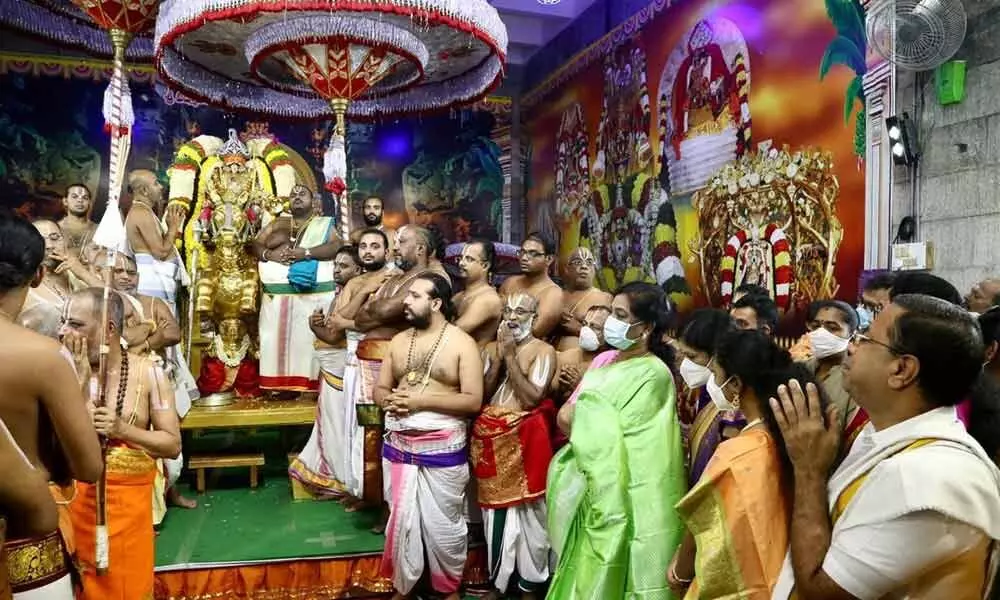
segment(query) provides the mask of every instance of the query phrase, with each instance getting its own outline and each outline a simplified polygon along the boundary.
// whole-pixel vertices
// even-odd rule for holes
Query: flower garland
[[[244,334],[242,342],[234,355],[229,355],[226,351],[221,336],[215,335],[213,341],[213,348],[215,356],[225,365],[231,368],[238,368],[245,358],[251,346],[251,341],[248,334]]]

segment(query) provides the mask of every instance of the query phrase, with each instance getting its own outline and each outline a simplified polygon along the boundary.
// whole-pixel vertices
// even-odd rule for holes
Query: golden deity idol
[[[263,226],[283,210],[301,169],[295,166],[288,150],[266,135],[255,135],[244,141],[230,128],[227,141],[211,136],[200,136],[180,147],[170,171],[170,201],[193,206],[192,217],[186,226],[184,242],[187,267],[193,283],[188,309],[188,344],[192,367],[200,370],[199,386],[205,395],[233,392],[234,380],[240,380],[244,389],[235,390],[242,395],[253,395],[257,385],[247,386],[246,371],[256,373],[256,336],[260,289],[256,259],[247,249]],[[232,372],[225,376],[217,376],[220,370]],[[202,348],[208,358],[201,356]]]

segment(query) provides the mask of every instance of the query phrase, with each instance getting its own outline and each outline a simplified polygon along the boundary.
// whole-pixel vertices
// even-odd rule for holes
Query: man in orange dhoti
[[[71,511],[83,584],[78,600],[143,600],[153,598],[154,541],[152,517],[152,502],[157,458],[175,458],[180,452],[179,422],[174,405],[174,394],[161,367],[150,359],[123,352],[119,344],[111,343],[107,354],[108,374],[103,397],[91,398],[90,404],[94,427],[106,439],[104,499],[99,499],[98,489],[102,484],[77,483],[77,492]],[[82,381],[91,380],[100,358],[100,330],[103,325],[107,340],[119,340],[124,322],[123,298],[116,294],[109,297],[107,323],[100,323],[102,291],[98,288],[88,288],[71,296],[61,332],[65,343],[80,364],[90,365],[80,373]],[[107,560],[107,571],[99,574],[97,569],[103,558]]]
[[[16,446],[43,480],[67,482],[74,478],[96,482],[102,470],[101,453],[96,433],[88,418],[81,386],[74,372],[72,359],[55,340],[18,325],[16,321],[31,287],[39,285],[43,273],[40,269],[47,244],[37,229],[20,217],[0,214],[0,270],[5,274],[0,280],[0,390],[0,417]],[[10,535],[2,547],[7,556],[6,572],[15,599],[70,600],[73,594],[70,578],[70,561],[67,555],[72,555],[72,529],[64,538],[50,519],[43,528],[25,518],[10,521]],[[14,469],[0,469],[6,480],[16,476]]]

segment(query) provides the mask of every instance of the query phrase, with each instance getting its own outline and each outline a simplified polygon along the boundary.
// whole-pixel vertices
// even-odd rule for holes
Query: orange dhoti
[[[153,598],[154,573],[154,534],[152,522],[152,498],[154,482],[157,471],[155,461],[143,451],[123,446],[113,446],[108,450],[106,464],[106,507],[109,544],[109,568],[105,574],[99,576],[96,571],[96,522],[97,516],[96,485],[77,482],[77,496],[70,506],[76,540],[78,562],[81,566],[83,587],[79,600],[145,600]]]
[[[377,384],[383,360],[389,349],[390,340],[377,340],[363,339],[359,343],[356,355],[358,360],[358,372],[352,396],[355,403],[358,424],[364,428],[364,443],[363,460],[364,464],[363,487],[363,499],[370,504],[382,504],[383,498],[382,462],[383,417],[381,409],[374,402],[374,391]]]

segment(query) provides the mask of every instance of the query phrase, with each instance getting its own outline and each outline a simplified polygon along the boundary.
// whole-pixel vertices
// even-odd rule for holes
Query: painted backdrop
[[[502,202],[509,173],[509,102],[492,98],[469,110],[440,115],[371,124],[349,125],[349,185],[355,204],[353,226],[361,226],[361,201],[373,194],[385,200],[386,222],[396,227],[407,222],[435,225],[448,241],[461,241],[475,235],[497,240],[502,238]],[[68,60],[43,57],[0,56],[0,175],[0,204],[40,215],[57,216],[62,209],[59,200],[69,184],[81,182],[98,191],[95,218],[99,218],[106,193],[108,139],[103,130],[102,103],[108,72]],[[243,133],[269,133],[301,154],[316,171],[317,181],[321,181],[322,154],[328,139],[329,123],[292,123],[270,122],[185,103],[166,93],[166,101],[156,92],[148,68],[130,74],[136,120],[129,168],[149,168],[164,176],[178,146],[195,135],[210,134],[225,139],[228,127]],[[327,213],[334,214],[328,195],[324,192]]]
[[[766,285],[786,312],[798,311],[810,300],[833,295],[852,300],[864,256],[864,172],[855,148],[863,148],[863,93],[860,83],[866,67],[862,11],[856,0],[750,0],[670,2],[658,0],[629,23],[586,52],[527,96],[525,113],[531,154],[528,176],[528,229],[541,229],[558,238],[562,259],[579,243],[593,247],[600,262],[600,282],[606,289],[640,278],[659,282],[683,308],[707,304],[724,305],[741,282]]]

